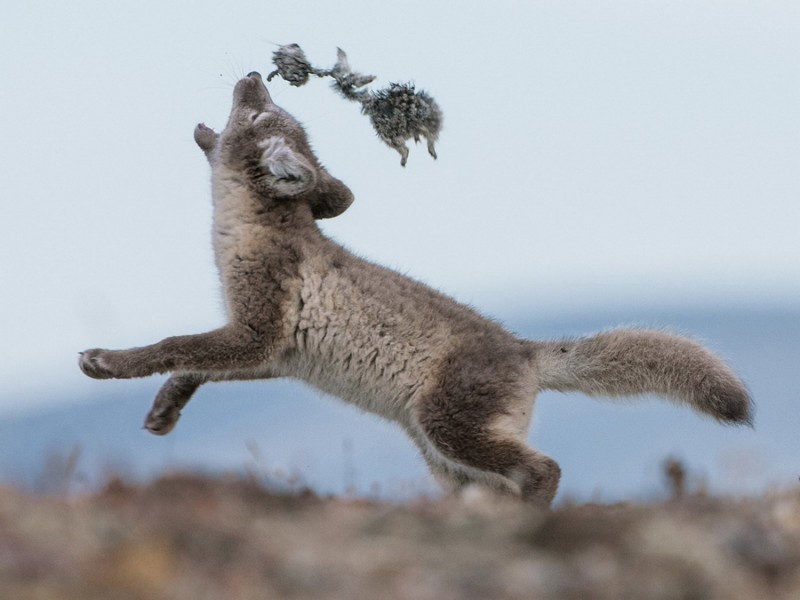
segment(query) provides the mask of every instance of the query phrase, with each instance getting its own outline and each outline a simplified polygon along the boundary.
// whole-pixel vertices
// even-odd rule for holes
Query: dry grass
[[[403,505],[271,492],[254,481],[174,474],[140,487],[113,481],[100,493],[73,499],[26,495],[12,489],[0,489],[0,597],[18,600],[165,599],[174,600],[300,598],[396,598],[449,600],[458,598],[583,599],[704,599],[800,598],[800,492],[783,492],[745,500],[710,498],[689,494],[659,504],[573,505],[544,513],[504,499],[480,497],[426,501]]]

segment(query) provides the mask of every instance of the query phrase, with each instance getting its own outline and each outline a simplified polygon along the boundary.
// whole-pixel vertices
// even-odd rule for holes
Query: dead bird
[[[442,126],[443,115],[436,101],[424,91],[415,89],[414,83],[391,83],[387,87],[374,92],[362,87],[375,78],[352,72],[345,51],[338,49],[338,61],[330,73],[334,80],[333,86],[343,97],[360,103],[363,114],[369,116],[374,129],[380,138],[388,145],[400,153],[402,166],[406,165],[409,152],[405,142],[413,138],[416,142],[425,137],[429,154],[435,159],[437,155],[435,145]]]
[[[279,47],[273,54],[273,62],[277,68],[266,77],[269,82],[276,74],[297,88],[308,82],[310,75],[321,77],[330,76],[334,79],[333,88],[345,98],[360,103],[363,114],[367,115],[380,139],[400,153],[402,166],[406,166],[409,150],[405,142],[413,138],[417,142],[425,138],[429,154],[437,159],[435,143],[441,130],[443,118],[442,112],[433,97],[421,90],[416,90],[414,83],[391,83],[385,88],[374,91],[364,87],[375,79],[375,75],[366,75],[352,71],[346,54],[341,48],[337,48],[337,61],[331,69],[318,69],[311,64],[298,44],[290,44]]]

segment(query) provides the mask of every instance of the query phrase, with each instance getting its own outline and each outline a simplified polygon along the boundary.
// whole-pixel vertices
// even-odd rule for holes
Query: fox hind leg
[[[419,418],[420,433],[416,436],[418,445],[422,447],[424,456],[435,477],[452,490],[456,491],[472,483],[478,484],[505,493],[517,495],[527,502],[542,506],[550,506],[556,494],[561,474],[561,468],[553,459],[531,448],[519,437],[491,427],[491,419],[481,423],[459,423],[459,419],[452,413],[437,410],[436,403],[431,403],[420,410]]]
[[[561,471],[559,465],[551,458],[519,441],[498,439],[484,440],[474,445],[474,451],[467,456],[461,456],[446,449],[438,447],[435,441],[430,440],[431,449],[423,453],[430,469],[436,480],[450,491],[458,493],[471,484],[475,484],[505,494],[517,496],[526,502],[545,507],[550,506],[557,492]],[[476,460],[478,453],[482,455]]]

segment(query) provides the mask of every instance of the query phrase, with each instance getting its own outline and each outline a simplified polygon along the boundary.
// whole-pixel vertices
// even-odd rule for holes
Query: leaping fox
[[[542,506],[551,504],[561,478],[559,464],[525,443],[535,397],[540,390],[580,391],[592,395],[620,396],[656,393],[727,423],[746,424],[752,420],[752,403],[744,384],[722,361],[696,342],[663,332],[638,329],[616,329],[585,338],[550,342],[519,339],[496,323],[426,285],[355,256],[322,234],[315,220],[339,216],[354,201],[350,189],[320,165],[299,122],[273,103],[260,75],[254,71],[235,85],[229,122],[220,134],[200,123],[193,135],[211,164],[214,213],[213,243],[226,301],[227,325],[206,333],[167,338],[153,345],[125,350],[89,349],[80,355],[80,368],[97,379],[142,377],[158,373],[173,373],[158,393],[145,425],[154,434],[168,434],[197,387],[209,381],[293,377],[399,424],[419,448],[436,478],[453,490],[474,483],[514,494]]]

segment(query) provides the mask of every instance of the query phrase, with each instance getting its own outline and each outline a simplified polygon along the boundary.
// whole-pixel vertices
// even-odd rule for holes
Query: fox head
[[[303,128],[291,115],[273,103],[259,73],[253,72],[235,84],[231,112],[225,129],[218,133],[201,123],[195,128],[194,139],[206,155],[215,175],[234,178],[237,184],[245,186],[267,205],[288,201],[308,205],[314,218],[318,219],[335,217],[345,211],[353,201],[353,195],[348,187],[328,173],[315,157]]]

